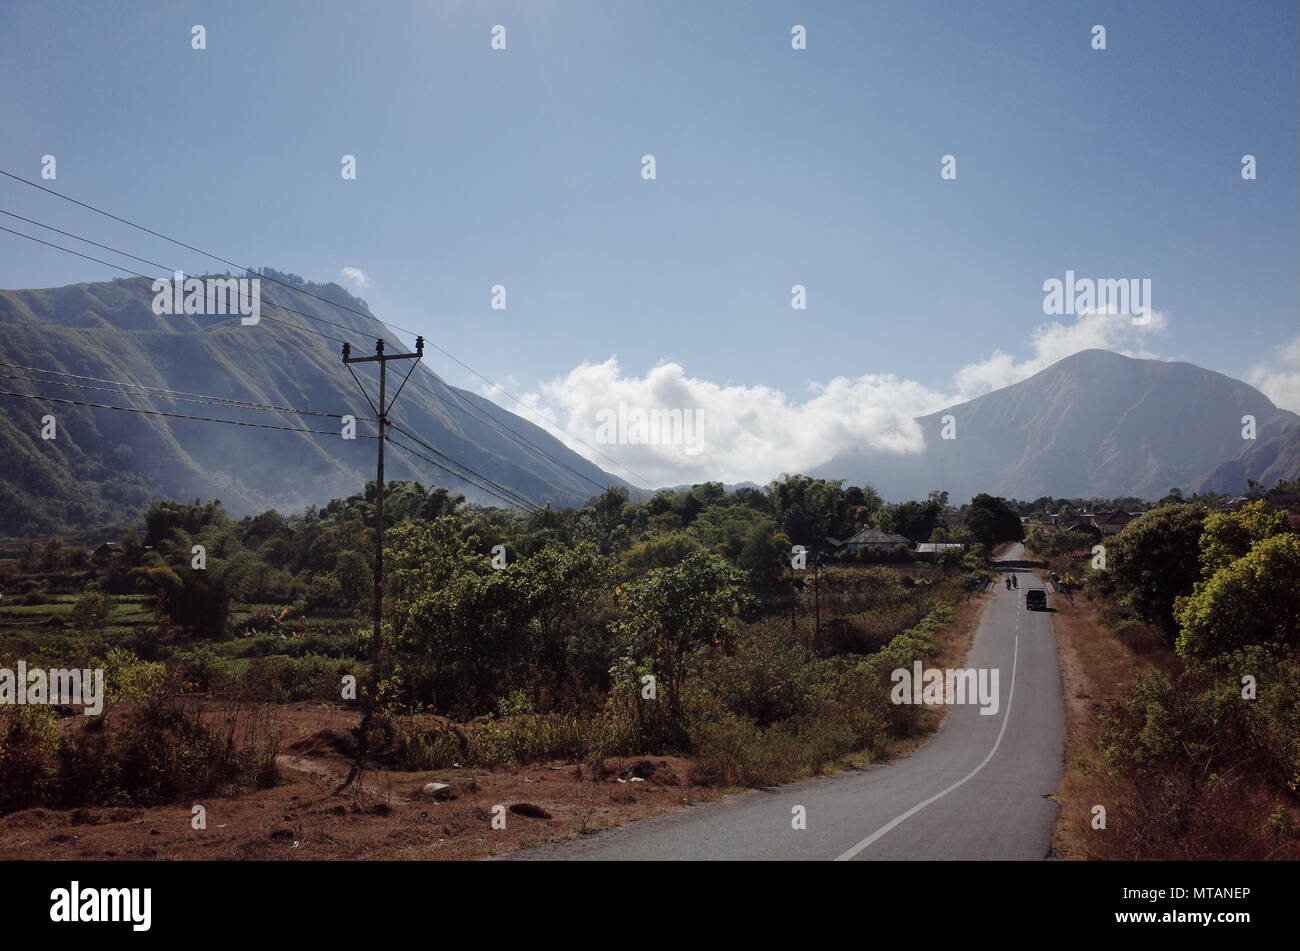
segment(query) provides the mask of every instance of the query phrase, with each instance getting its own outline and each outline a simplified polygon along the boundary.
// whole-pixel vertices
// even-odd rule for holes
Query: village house
[[[124,555],[124,551],[120,543],[116,542],[106,542],[95,548],[92,554],[95,561],[100,562],[107,562]]]
[[[889,551],[900,545],[911,547],[911,540],[903,536],[874,529],[867,528],[859,531],[843,543],[852,552],[857,552],[862,549],[874,551]]]
[[[915,553],[918,558],[925,561],[936,560],[943,553],[949,551],[962,551],[965,546],[961,543],[926,542],[916,544]]]
[[[1081,520],[1068,526],[1066,530],[1072,532],[1087,534],[1096,540],[1101,538],[1103,533],[1101,529],[1093,523],[1091,519]]]
[[[1103,537],[1111,536],[1119,533],[1129,522],[1133,520],[1136,516],[1130,513],[1118,510],[1105,514],[1097,514],[1092,517],[1092,525],[1099,529]]]

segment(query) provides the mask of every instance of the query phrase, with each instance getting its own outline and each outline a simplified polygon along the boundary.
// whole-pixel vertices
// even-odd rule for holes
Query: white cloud
[[[1279,407],[1300,413],[1300,335],[1293,340],[1278,348],[1273,358],[1257,365],[1247,372],[1245,380],[1261,391]]]
[[[351,282],[358,288],[368,288],[371,284],[371,280],[364,272],[357,268],[349,266],[344,266],[340,272],[343,278]]]
[[[1099,348],[1147,358],[1155,356],[1139,346],[1144,337],[1164,330],[1166,315],[1156,312],[1148,325],[1135,325],[1129,316],[1089,315],[1070,323],[1051,322],[1038,328],[1031,337],[1032,355],[1020,362],[1000,349],[984,360],[960,368],[947,392],[889,374],[873,374],[809,384],[807,398],[801,402],[772,387],[721,384],[689,376],[682,365],[666,361],[641,376],[626,375],[617,358],[581,365],[520,398],[532,411],[522,415],[542,425],[565,444],[608,471],[656,486],[711,480],[764,482],[784,472],[808,472],[853,446],[901,454],[921,451],[926,441],[913,419],[1025,378],[1077,351]],[[599,438],[601,419],[618,414],[621,403],[631,410],[699,410],[699,451],[692,454],[688,429],[677,442],[604,444]],[[515,412],[519,409],[493,390],[483,393]]]
[[[1157,355],[1137,346],[1144,337],[1163,332],[1168,323],[1166,313],[1155,311],[1146,325],[1135,324],[1130,316],[1103,314],[1082,315],[1072,323],[1053,322],[1037,327],[1031,338],[1032,356],[1018,363],[1011,355],[999,350],[985,360],[962,367],[954,376],[954,382],[963,400],[1018,382],[1075,353],[1089,349],[1111,350],[1131,357],[1154,359]]]
[[[943,406],[950,398],[917,383],[886,374],[834,379],[823,385],[810,385],[810,399],[799,404],[772,387],[725,385],[690,377],[679,363],[660,363],[642,377],[625,376],[616,357],[597,364],[585,363],[521,399],[551,422],[550,431],[575,450],[611,471],[628,474],[556,428],[562,427],[656,485],[705,480],[764,481],[784,472],[804,471],[830,460],[847,445],[863,445],[894,452],[916,452],[925,444],[914,418]],[[629,410],[698,410],[698,441],[688,428],[677,432],[681,438],[653,444],[605,444],[598,439],[602,414],[617,414],[621,403]]]

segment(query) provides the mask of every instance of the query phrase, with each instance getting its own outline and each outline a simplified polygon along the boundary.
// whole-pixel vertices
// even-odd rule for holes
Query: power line
[[[70,232],[0,209],[0,213],[10,216],[82,242],[167,271],[169,278],[180,270],[158,262],[143,258]],[[0,228],[4,231],[128,273],[152,281],[156,278],[76,251],[11,229]],[[274,307],[363,337],[363,332],[349,326],[285,306],[272,301],[264,301],[265,306]],[[318,335],[343,343],[340,338],[315,331]],[[296,326],[283,321],[275,321],[290,326]],[[298,328],[310,333],[309,328]]]
[[[477,416],[470,412],[465,406],[447,399],[429,387],[423,386],[417,381],[416,386],[428,394],[477,421],[485,423],[500,435],[507,436],[503,429],[514,436],[514,440],[532,449],[573,474],[602,490],[607,490],[611,487],[601,483],[584,474],[530,441],[502,421],[496,419],[485,412],[483,416]]]
[[[62,375],[78,379],[89,380],[96,382],[110,383],[119,386],[129,386],[144,389],[151,389],[166,393],[184,393],[184,391],[176,391],[166,390],[165,388],[151,387],[141,384],[133,384],[120,381],[107,380],[98,378],[88,377],[76,374],[65,374],[60,371],[52,371],[41,368],[29,367],[24,365],[0,363],[0,366],[9,366],[15,368],[27,370],[34,372],[40,372],[58,375]],[[150,281],[149,275],[141,274],[130,269],[95,258],[50,242],[6,228],[0,227],[0,231],[4,231],[36,242],[74,255],[88,259],[125,272],[130,273]],[[246,401],[236,401],[228,398],[214,397],[208,397],[198,400],[181,400],[186,402],[193,401],[202,402],[206,399],[211,400],[220,400],[221,404],[211,403],[208,405],[241,405],[247,408],[258,408],[275,409],[287,412],[299,412],[310,413],[314,415],[321,415],[330,416],[334,418],[342,418],[337,414],[330,414],[318,413],[315,411],[300,411],[284,407],[273,407],[268,404],[256,404]],[[477,419],[464,408],[452,403],[428,387],[421,386],[417,381],[417,388],[419,388],[445,403],[455,408],[459,409],[467,415]],[[114,252],[123,254],[129,257],[133,256],[114,248],[94,242],[71,233],[52,228],[49,230],[54,230],[60,233],[78,240],[82,240],[87,242]],[[563,466],[571,471],[575,474],[587,479],[599,488],[606,488],[599,483],[592,480],[568,466],[560,460],[554,458],[538,447],[533,446],[534,449],[550,458],[559,465]],[[58,384],[60,381],[44,380],[38,380],[30,378],[18,377],[11,375],[7,375],[7,378],[27,380],[34,382],[44,382]],[[299,329],[311,333],[317,333],[321,336],[330,337],[328,335],[312,331],[308,328],[300,327],[289,323],[280,321],[295,329]],[[84,386],[83,388],[99,390],[107,392],[117,392],[123,395],[144,395],[142,394],[129,394],[116,390],[103,390],[103,388],[97,387]],[[167,266],[159,263],[140,258],[135,258],[153,266],[167,270]],[[23,218],[23,220],[44,227],[50,227],[41,224],[30,219]],[[460,463],[455,463],[472,473],[475,471]],[[360,387],[369,402],[369,397],[364,388]],[[356,380],[356,376],[349,365],[348,369]],[[451,457],[440,453],[439,454],[454,462]],[[356,417],[370,421],[375,420],[365,417]],[[295,313],[302,313],[288,308],[285,309]],[[185,394],[188,396],[202,396],[199,394]],[[487,481],[492,481],[483,476],[477,476]],[[460,476],[456,476],[463,481],[469,481]],[[77,384],[59,384],[61,385],[71,385],[75,386]],[[534,445],[524,440],[529,446]],[[372,401],[371,403],[372,409],[375,409]],[[361,381],[357,380],[359,388]],[[337,341],[338,338],[329,337]],[[421,445],[428,445],[421,441]],[[438,452],[430,447],[431,451]],[[505,491],[504,487],[497,486]],[[271,304],[271,306],[281,306],[279,305]],[[180,399],[178,397],[167,397],[172,398]],[[408,434],[412,438],[418,438]],[[522,435],[518,439],[523,440]],[[7,213],[0,209],[0,212]],[[525,497],[520,496],[521,500]],[[17,218],[22,216],[13,216]],[[310,316],[305,314],[302,316]],[[275,318],[267,318],[273,320]],[[490,493],[495,495],[497,493]]]
[[[121,265],[103,260],[24,233],[0,226],[0,231],[8,233],[43,245],[144,279],[152,282],[158,279]],[[264,314],[260,318],[290,327],[301,332],[309,333],[341,343],[349,342],[338,337]],[[304,316],[311,317],[303,313],[267,300],[264,305]],[[361,332],[345,328],[359,335]],[[319,320],[323,318],[309,318]]]
[[[270,276],[184,242],[51,189],[0,168],[1,174],[114,220],[197,253],[282,285],[296,292],[378,323],[384,327],[417,336],[414,331],[382,320],[374,315],[313,293],[303,288]],[[544,418],[524,402],[435,343],[429,342],[432,346],[449,359],[535,415]],[[648,489],[651,481],[624,464],[620,463],[557,424],[545,420],[574,440],[642,481]]]
[[[423,460],[456,478],[456,479],[495,497],[513,507],[529,513],[537,510],[536,505],[531,508],[504,496],[485,486],[477,484],[464,476],[451,470],[416,450],[390,436],[388,442]]]
[[[175,418],[228,424],[232,425],[304,433],[312,433],[337,437],[341,435],[339,431],[328,431],[300,428],[174,413],[135,407],[127,407],[61,398],[0,390],[0,396],[8,396],[57,403]],[[378,438],[375,436],[363,435],[357,438]]]
[[[179,401],[279,412],[342,419],[344,414],[294,408],[171,390],[164,388],[113,380],[102,379],[75,374],[16,364],[0,362],[0,367],[50,374],[85,382],[73,382],[2,374],[6,378],[95,390],[129,396],[169,399]],[[121,387],[132,387],[159,392],[155,393],[135,393],[89,385],[89,383],[106,383]],[[371,417],[354,416],[354,419],[375,422]]]
[[[6,379],[45,384],[110,393],[129,397],[151,399],[160,399],[236,409],[253,409],[267,411],[272,411],[271,407],[264,407],[251,404],[241,404],[150,393],[134,393],[108,387],[95,386],[91,384],[66,380],[53,380],[13,374],[0,374],[0,379]],[[277,409],[276,411],[342,419],[342,415],[314,411],[284,410]]]
[[[510,439],[502,429],[514,435],[514,441],[530,448],[576,476],[585,480],[601,490],[605,490],[609,487],[589,477],[525,438],[503,422],[485,412],[483,416],[476,416],[460,403],[450,401],[430,387],[422,384],[417,379],[415,387],[477,421],[484,422],[505,438]],[[138,257],[113,247],[95,242],[81,236],[0,209],[0,212],[58,233],[171,272],[175,270],[161,263]],[[23,233],[0,227],[0,231],[4,231],[61,251],[81,257],[147,280],[154,280],[149,276],[138,272]],[[263,314],[267,319],[295,329],[339,342],[345,342],[339,338]],[[272,302],[265,302],[269,306],[275,307],[316,320],[324,320]],[[349,365],[349,370],[364,394],[364,389]],[[329,321],[323,321],[335,326],[345,326]],[[372,410],[378,412],[371,401]]]
[[[390,427],[426,450],[448,461],[495,488],[511,496],[528,505],[536,507],[536,503],[521,493],[502,485],[489,477],[482,474],[442,452],[409,431],[395,424],[390,422]]]
[[[624,464],[619,462],[557,424],[547,419],[523,401],[464,363],[434,342],[430,344],[445,356],[492,387],[508,397],[520,406],[524,407],[550,425],[554,426],[566,435],[616,466],[623,469],[642,481],[648,489],[651,481]]]
[[[124,251],[54,227],[36,220],[25,217],[4,209],[0,209],[0,213],[59,234],[132,259],[142,263],[168,270],[173,270],[164,265],[129,253]]]
[[[0,362],[0,366],[64,377],[78,382],[51,380],[0,373],[0,378],[81,388],[127,396],[161,398],[235,408],[268,410],[343,419],[342,415],[204,395],[158,387],[4,362]],[[283,426],[176,413],[7,391],[0,391],[0,395],[49,402],[158,416],[294,432],[328,435],[340,435],[336,432]],[[470,467],[435,449],[404,429],[398,430],[486,484],[480,485],[465,475],[452,470],[401,444],[403,448],[463,482],[481,490],[513,507],[531,511],[537,508],[530,500],[482,475]],[[135,272],[23,234],[0,228],[4,231],[131,273]],[[91,385],[91,383],[105,383],[117,386],[148,390],[155,393],[133,393]],[[371,422],[376,421],[367,417],[353,417]],[[154,266],[165,266],[146,261]],[[361,438],[378,438],[372,435]],[[148,275],[137,275],[146,279]]]
[[[324,435],[337,437],[341,434],[336,431],[291,427],[185,414],[172,413],[135,407],[128,407],[78,400],[0,390],[0,395],[39,401],[182,419],[291,432]],[[524,499],[531,508],[496,491],[490,486],[494,486],[504,492],[512,492],[450,457],[444,458],[489,484],[481,485],[464,475],[446,467],[403,444],[394,440],[389,440],[409,452],[421,458],[457,479],[485,492],[513,507],[528,511],[535,511],[538,507]],[[379,437],[361,433],[357,438],[374,439]]]
[[[65,231],[32,219],[8,211],[0,208],[0,213],[5,214],[23,221],[54,232],[83,242],[91,245],[141,262],[174,273],[176,269],[170,267],[159,262],[156,262],[149,259],[142,258],[108,245],[103,244],[73,233]],[[561,460],[553,456],[540,447],[537,446],[517,432],[498,420],[499,425],[512,433],[517,441],[543,455],[571,473],[589,482],[593,485],[604,490],[609,488],[609,487],[587,476]],[[346,305],[320,297],[294,285],[275,278],[267,278],[292,290],[299,291],[309,296],[317,299],[327,304],[340,307],[351,312],[378,322],[383,326],[388,326],[382,321],[372,315],[351,308]],[[294,313],[309,319],[328,324],[328,325],[344,329],[353,332],[358,332],[352,328],[342,324],[312,315],[276,304],[273,302],[267,302],[269,306],[278,307],[292,313]],[[432,388],[422,385],[417,381],[415,385],[429,394],[466,414],[479,421],[487,421],[480,417],[476,417],[469,413],[467,409],[460,405],[447,400],[433,390]],[[18,232],[11,231],[3,228],[10,233],[18,235],[22,237],[27,237],[31,240],[37,241],[48,246],[74,254],[79,254],[77,252],[49,243]],[[149,280],[148,276],[139,274],[129,269],[116,266],[85,255],[78,255],[93,261],[104,264],[111,267],[115,267],[128,273],[136,274]],[[236,267],[240,266],[234,264],[214,255],[209,255],[215,259]],[[491,384],[493,382],[480,375],[480,378]],[[337,341],[339,338],[333,337],[329,337],[329,335],[321,334],[321,336],[325,336]],[[253,271],[250,269],[245,269],[252,273],[256,273],[261,276],[260,272]],[[432,345],[442,352],[447,353],[435,344]],[[288,326],[296,326],[280,320],[279,322],[284,323]],[[497,428],[497,432],[504,436],[505,434],[501,432],[500,428]],[[40,187],[44,190],[49,191],[41,186],[35,186]],[[470,368],[466,366],[472,372],[476,372]],[[637,474],[628,468],[628,471]],[[644,477],[637,476],[645,481]],[[598,452],[594,447],[589,447]],[[181,246],[189,247],[187,244]],[[51,194],[58,194],[52,191]],[[198,253],[207,253],[199,251]],[[432,374],[434,371],[428,371]],[[273,320],[275,318],[267,318]],[[487,418],[492,420],[492,417]],[[305,330],[307,328],[300,328]],[[404,331],[409,333],[411,331]],[[355,373],[352,375],[355,377]],[[503,390],[501,392],[507,392]],[[576,439],[578,437],[572,437]],[[613,462],[612,458],[610,461]]]
[[[488,484],[528,505],[536,507],[535,503],[522,494],[499,483],[456,460],[427,443],[414,434],[391,422],[390,427],[416,443],[428,451],[443,458]]]
[[[320,296],[290,283],[262,273],[250,267],[243,266],[211,252],[196,247],[94,206],[48,188],[0,168],[0,173],[10,178],[134,228],[225,264],[281,285],[295,291],[369,319],[413,335],[414,332],[392,325],[388,325],[375,316]]]
[[[469,478],[443,465],[390,436],[388,441],[395,446],[432,465],[451,476],[455,479],[494,497],[512,507],[530,513],[537,510],[537,506],[529,507],[511,498],[507,497],[484,485],[480,484]]]

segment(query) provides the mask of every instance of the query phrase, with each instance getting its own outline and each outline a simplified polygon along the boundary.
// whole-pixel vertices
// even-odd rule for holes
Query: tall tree
[[[1174,603],[1179,596],[1189,594],[1200,577],[1200,541],[1206,511],[1197,505],[1179,503],[1159,507],[1143,514],[1126,525],[1118,535],[1105,542],[1107,557],[1106,573],[1113,582],[1116,592],[1126,600],[1139,618],[1158,627],[1172,639],[1179,629],[1174,617]]]
[[[745,600],[743,592],[744,573],[727,565],[720,557],[698,550],[673,566],[655,569],[628,587],[625,594],[627,613],[619,628],[632,650],[651,662],[659,673],[659,694],[666,704],[674,723],[678,723],[688,658],[701,647],[726,641],[734,630],[735,618]]]
[[[1289,533],[1267,537],[1253,545],[1248,553],[1219,569],[1207,580],[1198,582],[1192,595],[1178,599],[1175,612],[1181,630],[1175,645],[1179,654],[1190,658],[1209,659],[1239,648],[1255,645],[1277,645],[1294,652],[1300,645],[1300,536]]]

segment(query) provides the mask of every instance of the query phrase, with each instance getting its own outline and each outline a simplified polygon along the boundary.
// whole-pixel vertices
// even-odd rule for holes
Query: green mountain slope
[[[226,425],[0,396],[0,534],[46,534],[126,521],[157,496],[219,498],[237,515],[271,507],[292,510],[358,491],[374,474],[374,439],[343,440],[337,419],[150,398],[14,379],[45,376],[4,365],[0,370],[0,390],[328,432],[315,434]],[[349,340],[359,355],[369,354],[382,325],[263,280],[263,320],[255,326],[242,326],[237,317],[156,316],[151,309],[153,294],[146,280],[135,279],[34,290],[0,291],[0,363],[52,369],[85,376],[288,407],[367,417],[374,414],[341,361],[339,342],[276,323],[272,318]],[[430,370],[419,368],[396,404],[392,420],[447,455],[538,504],[578,505],[608,485],[626,485],[566,448],[544,430],[475,394],[447,385]],[[458,479],[390,445],[386,477],[443,485],[481,503],[501,503]],[[334,284],[316,285],[276,271],[264,272],[368,314],[365,303]],[[374,397],[377,372],[373,364],[354,368]],[[341,330],[268,305],[279,304],[351,328]],[[41,439],[41,421],[46,414],[56,417],[57,438]],[[389,380],[396,385],[408,364],[390,364]],[[373,423],[357,422],[358,435],[374,434]],[[389,348],[410,349],[388,332]]]

